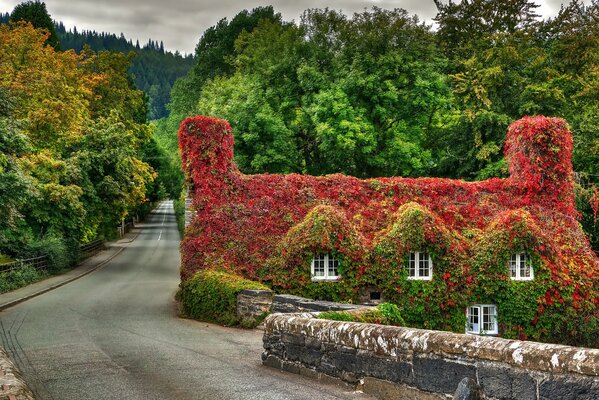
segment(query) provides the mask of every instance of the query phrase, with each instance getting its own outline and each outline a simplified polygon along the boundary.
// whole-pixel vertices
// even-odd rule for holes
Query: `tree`
[[[434,147],[437,174],[470,179],[483,179],[488,177],[505,175],[507,171],[502,152],[504,136],[509,123],[525,115],[558,115],[566,100],[562,86],[563,77],[548,61],[546,50],[539,36],[539,26],[534,9],[538,6],[528,0],[468,0],[458,3],[450,2],[446,4],[436,1],[439,12],[435,18],[439,25],[437,41],[449,59],[447,71],[451,80],[454,97],[454,111],[446,115],[443,129],[437,132],[431,143]]]
[[[25,21],[30,22],[34,28],[39,28],[44,30],[50,34],[45,42],[56,50],[61,50],[60,40],[56,32],[54,23],[47,11],[45,3],[37,0],[32,1],[28,1],[18,4],[13,10],[10,16],[10,20],[14,22]]]
[[[0,213],[3,217],[0,221],[0,249],[13,253],[27,241],[28,232],[23,228],[24,222],[23,207],[33,194],[29,183],[22,170],[19,159],[28,149],[27,139],[18,129],[11,118],[13,106],[10,96],[6,90],[0,88]]]
[[[386,11],[375,8],[370,12],[357,14],[350,20],[341,13],[327,10],[311,10],[305,14],[299,27],[279,21],[262,20],[252,32],[242,32],[237,39],[234,63],[238,70],[234,76],[215,78],[204,86],[198,105],[198,112],[229,119],[236,136],[236,156],[240,168],[247,172],[305,172],[316,175],[337,172],[342,172],[359,176],[402,175],[418,175],[429,169],[430,153],[422,148],[423,141],[437,122],[439,111],[447,105],[448,88],[440,72],[443,62],[436,49],[430,31],[403,10]]]
[[[150,166],[141,161],[141,148],[150,140],[151,132],[145,121],[145,96],[135,88],[127,72],[130,59],[123,55],[101,52],[97,54],[89,50],[79,55],[72,51],[62,52],[45,45],[47,34],[29,24],[0,25],[0,69],[5,72],[0,77],[0,200],[5,218],[0,224],[0,252],[18,256],[39,255],[39,242],[47,240],[61,250],[75,256],[79,245],[99,237],[113,235],[115,226],[133,209],[146,201],[146,192],[155,175]]]

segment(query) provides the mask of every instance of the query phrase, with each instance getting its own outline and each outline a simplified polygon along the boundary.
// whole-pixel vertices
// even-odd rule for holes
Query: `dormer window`
[[[530,256],[525,252],[520,252],[518,253],[512,254],[508,263],[509,270],[510,276],[512,280],[534,280],[534,270],[533,270]]]
[[[333,257],[330,253],[316,253],[312,261],[311,272],[313,281],[317,281],[328,280],[333,281],[338,280],[339,276],[338,269],[339,264],[338,260]]]
[[[417,280],[432,280],[433,266],[431,258],[428,252],[421,252],[412,252],[409,254],[408,269],[408,279]]]

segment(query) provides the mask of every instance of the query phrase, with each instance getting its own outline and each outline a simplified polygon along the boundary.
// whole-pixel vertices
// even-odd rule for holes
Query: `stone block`
[[[342,380],[351,384],[355,384],[359,382],[360,378],[361,377],[357,374],[353,372],[346,371],[342,371],[340,376]]]
[[[305,342],[305,337],[300,335],[291,334],[283,333],[281,336],[281,341],[287,344],[294,344],[298,345],[303,346]]]
[[[268,355],[265,360],[264,358],[263,364],[269,367],[277,369],[281,369],[282,368],[282,364],[281,360],[277,357],[272,355]]]
[[[304,376],[308,378],[316,380],[320,379],[320,375],[321,375],[317,370],[309,368],[302,366],[300,366],[300,375]]]
[[[537,385],[537,381],[528,374],[526,370],[514,369],[503,365],[492,363],[480,363],[478,366],[478,376],[479,382],[484,392],[487,396],[501,400],[514,399],[536,399]]]
[[[302,350],[302,346],[294,344],[286,344],[285,346],[285,350],[284,355],[285,353],[285,359],[291,361],[298,361],[300,357],[300,354]]]
[[[476,369],[474,365],[471,365],[444,360],[439,358],[426,356],[414,356],[413,367],[415,383],[418,388],[432,392],[453,394],[463,378],[468,377],[476,380]]]
[[[283,360],[281,369],[284,371],[296,374],[299,374],[300,372],[300,367],[296,363],[285,361],[284,362]]]
[[[352,352],[340,351],[329,354],[330,359],[331,359],[333,364],[338,370],[352,372],[356,371],[356,365],[357,357],[356,353]]]
[[[413,383],[412,366],[410,363],[402,362],[395,359],[380,357],[368,352],[358,352],[356,370],[364,376],[368,376],[393,382],[411,384]]]
[[[308,336],[309,337],[305,337],[305,344],[307,348],[316,349],[320,349],[323,347],[322,344],[321,340],[320,340],[317,338],[312,337]]]
[[[582,376],[552,376],[551,378],[544,381],[539,384],[539,396],[541,400],[595,400],[599,399],[599,379]]]
[[[327,375],[336,377],[340,375],[338,370],[331,359],[328,355],[324,355],[321,360],[320,364],[317,368],[318,371],[323,373]]]
[[[480,387],[474,379],[468,378],[466,377],[459,383],[455,393],[454,392],[453,400],[481,400],[484,398],[481,391]]]
[[[319,350],[306,348],[302,348],[300,355],[300,361],[305,365],[315,366],[319,366],[322,358],[323,352]]]
[[[419,400],[436,400],[447,399],[444,395],[426,392],[401,384],[394,384],[390,382],[370,377],[364,377],[363,393],[372,396],[377,399],[386,400],[396,400],[400,399]]]

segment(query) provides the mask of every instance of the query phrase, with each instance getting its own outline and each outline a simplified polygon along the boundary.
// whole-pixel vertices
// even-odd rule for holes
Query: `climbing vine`
[[[363,288],[372,287],[379,289],[385,299],[398,305],[407,325],[464,332],[464,311],[469,304],[490,303],[498,305],[500,334],[508,337],[597,346],[599,262],[580,226],[574,206],[572,169],[570,159],[572,143],[567,124],[559,118],[528,117],[511,124],[507,135],[505,152],[511,175],[508,179],[492,179],[478,182],[433,178],[383,178],[362,180],[339,174],[318,177],[301,175],[241,175],[233,162],[233,138],[227,121],[195,116],[183,121],[179,134],[183,165],[190,183],[197,214],[182,243],[182,279],[186,282],[196,271],[219,268],[265,283],[278,291],[329,300],[359,301]],[[316,252],[327,252],[339,260],[340,279],[334,282],[314,282],[311,278],[311,260]],[[432,280],[408,280],[406,267],[410,251],[426,251],[431,255],[433,270]],[[535,272],[534,281],[511,281],[507,261],[512,253],[520,251],[530,254]]]

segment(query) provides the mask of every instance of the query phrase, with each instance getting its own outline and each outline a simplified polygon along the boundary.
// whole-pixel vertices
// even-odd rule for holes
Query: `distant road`
[[[171,201],[162,203],[141,227],[141,233],[121,254],[103,268],[67,285],[25,302],[0,313],[0,321],[2,345],[21,369],[27,381],[40,399],[70,400],[97,399],[141,400],[158,399],[309,399],[367,398],[362,395],[261,366],[262,332],[233,329],[177,318],[174,298],[179,282],[179,237]]]

